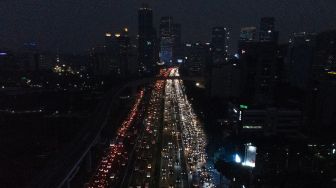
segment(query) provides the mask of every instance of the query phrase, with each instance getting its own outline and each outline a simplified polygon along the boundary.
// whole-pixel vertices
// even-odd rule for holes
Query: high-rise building
[[[160,62],[165,64],[167,65],[171,65],[173,62],[173,48],[174,44],[173,31],[173,18],[169,16],[165,17],[162,17],[160,21]]]
[[[181,24],[178,24],[174,23],[173,26],[172,36],[173,38],[173,59],[174,63],[178,63],[178,64],[183,62],[182,44],[182,33]]]
[[[128,28],[124,28],[122,32],[120,33],[116,33],[115,35],[117,43],[117,56],[119,68],[119,73],[122,77],[126,77],[128,74],[128,67],[130,62],[129,61],[131,60],[129,60],[131,48],[130,38],[128,32]]]
[[[140,72],[145,73],[151,73],[154,71],[156,62],[155,48],[156,42],[156,35],[155,30],[153,26],[153,14],[152,10],[148,5],[144,4],[143,5],[138,11],[138,38],[139,46],[138,44],[139,62],[139,66]]]
[[[316,43],[316,35],[314,34],[302,32],[303,33],[294,33],[291,38],[289,42],[286,65],[287,65],[289,81],[290,81],[291,85],[301,89],[306,90],[309,84],[311,78],[310,77],[311,73],[315,47]]]
[[[314,58],[311,73],[311,82],[309,95],[307,98],[306,108],[308,111],[308,117],[312,118],[308,121],[313,123],[311,125],[313,129],[314,134],[320,131],[322,131],[327,134],[335,131],[336,113],[336,101],[334,96],[336,95],[336,30],[330,30],[317,34],[316,39],[316,44],[314,50]]]
[[[23,48],[20,49],[18,60],[18,64],[21,69],[27,71],[35,71],[39,70],[39,52],[40,54],[37,43],[33,42],[27,42],[29,43],[24,43]]]
[[[255,41],[256,39],[256,34],[257,30],[256,27],[243,27],[242,29],[241,27],[240,36],[240,41]]]
[[[128,28],[124,28],[122,32],[118,33],[105,33],[105,45],[100,47],[94,48],[92,51],[91,55],[93,62],[93,69],[95,74],[104,76],[105,75],[110,75],[118,77],[124,77],[128,76],[128,72],[130,61],[131,51],[131,47],[130,38],[128,34]]]
[[[259,40],[262,41],[268,41],[277,42],[278,38],[278,33],[279,32],[275,31],[275,19],[272,17],[263,17],[262,19],[261,17],[260,27],[259,36]]]
[[[213,64],[220,64],[226,62],[228,59],[228,50],[227,39],[228,33],[226,28],[222,27],[214,27],[212,30],[212,43],[211,41],[212,47],[212,52]]]
[[[237,59],[233,58],[234,59],[231,59],[226,63],[217,66],[213,66],[211,70],[210,85],[210,96],[212,97],[228,99],[229,98],[238,98],[240,94],[240,69],[239,64]]]
[[[325,77],[326,75],[331,74],[335,75],[336,71],[336,30],[329,30],[331,31],[326,31],[318,34],[316,37],[316,44],[314,60],[313,67],[313,77],[314,81],[319,81],[326,78]]]
[[[239,55],[242,71],[242,96],[243,100],[249,103],[269,104],[273,103],[275,89],[278,81],[279,77],[277,69],[278,61],[277,57],[278,47],[275,43],[269,42],[242,42],[239,46]]]
[[[183,65],[184,69],[186,69],[188,74],[193,75],[204,75],[208,62],[209,64],[210,52],[210,43],[205,43],[207,44],[196,42],[198,43],[186,43],[184,47],[184,56],[185,62]]]

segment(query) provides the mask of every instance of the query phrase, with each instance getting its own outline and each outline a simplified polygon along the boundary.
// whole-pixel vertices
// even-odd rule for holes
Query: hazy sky
[[[40,48],[54,51],[58,48],[62,50],[79,52],[103,42],[103,33],[110,31],[115,32],[126,25],[134,36],[137,32],[137,10],[143,1],[131,0],[0,0],[0,47],[19,48],[25,42],[39,42]],[[212,26],[225,26],[231,28],[232,43],[236,44],[241,26],[259,26],[260,17],[273,15],[276,19],[276,29],[280,31],[280,40],[287,41],[289,33],[303,31],[316,32],[336,27],[336,0],[187,0],[153,0],[148,2],[153,9],[155,24],[157,28],[159,17],[169,15],[173,16],[175,21],[182,24],[183,36],[183,41],[210,40]]]

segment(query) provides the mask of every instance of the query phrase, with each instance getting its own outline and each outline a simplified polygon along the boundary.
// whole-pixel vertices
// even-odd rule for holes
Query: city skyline
[[[103,34],[108,31],[115,32],[124,27],[128,27],[131,35],[136,36],[138,31],[137,26],[137,11],[143,2],[134,1],[120,2],[111,2],[103,1],[99,3],[81,1],[81,3],[73,1],[53,3],[49,1],[26,1],[24,4],[17,1],[2,1],[3,5],[1,9],[2,14],[0,21],[3,25],[0,29],[0,37],[1,47],[7,47],[11,49],[18,49],[26,42],[35,42],[39,44],[41,50],[72,52],[82,53],[86,50],[99,44],[102,44],[104,40]],[[331,5],[335,3],[330,0],[322,2],[282,2],[272,1],[246,2],[241,0],[239,1],[215,1],[204,4],[200,1],[194,1],[192,6],[185,2],[161,2],[149,1],[148,3],[153,10],[154,26],[158,31],[161,16],[171,16],[182,25],[182,37],[183,41],[211,41],[211,27],[220,26],[229,28],[231,32],[231,52],[235,52],[241,27],[255,26],[259,30],[260,17],[275,17],[275,29],[280,32],[280,43],[287,41],[292,33],[305,31],[308,32],[318,32],[330,29],[335,28],[335,23],[331,21],[336,19],[336,7]],[[300,8],[291,5],[300,3]]]
[[[191,2],[174,0],[161,2],[154,1],[140,2],[133,0],[116,2],[112,1],[62,0],[57,2],[50,0],[27,0],[23,2],[16,0],[2,0],[0,4],[0,124],[1,143],[0,178],[2,187],[19,188],[23,187],[44,188],[48,187],[71,188],[75,187],[94,188],[194,188],[321,187],[336,187],[336,21],[336,7],[332,1],[264,0],[253,1],[241,0],[214,0],[210,2],[195,0]]]

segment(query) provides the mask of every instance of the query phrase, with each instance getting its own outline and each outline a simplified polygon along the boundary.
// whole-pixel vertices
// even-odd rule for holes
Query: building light
[[[246,105],[240,105],[240,108],[243,109],[248,109],[248,106]]]
[[[336,75],[336,72],[335,71],[326,72],[330,75]]]
[[[110,33],[105,33],[106,38],[107,37],[111,37],[113,35]]]
[[[124,31],[127,32],[128,32],[128,28],[124,28]]]
[[[235,162],[237,163],[241,163],[241,157],[237,154],[235,154]]]
[[[262,129],[262,126],[243,126],[243,129]]]
[[[120,33],[115,33],[115,37],[117,37],[117,38],[121,36]]]

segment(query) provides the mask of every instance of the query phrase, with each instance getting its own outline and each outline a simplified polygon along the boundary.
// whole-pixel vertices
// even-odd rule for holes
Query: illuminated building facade
[[[172,65],[173,63],[173,49],[174,45],[173,30],[173,18],[168,16],[169,17],[162,17],[160,21],[160,62],[166,65]]]

